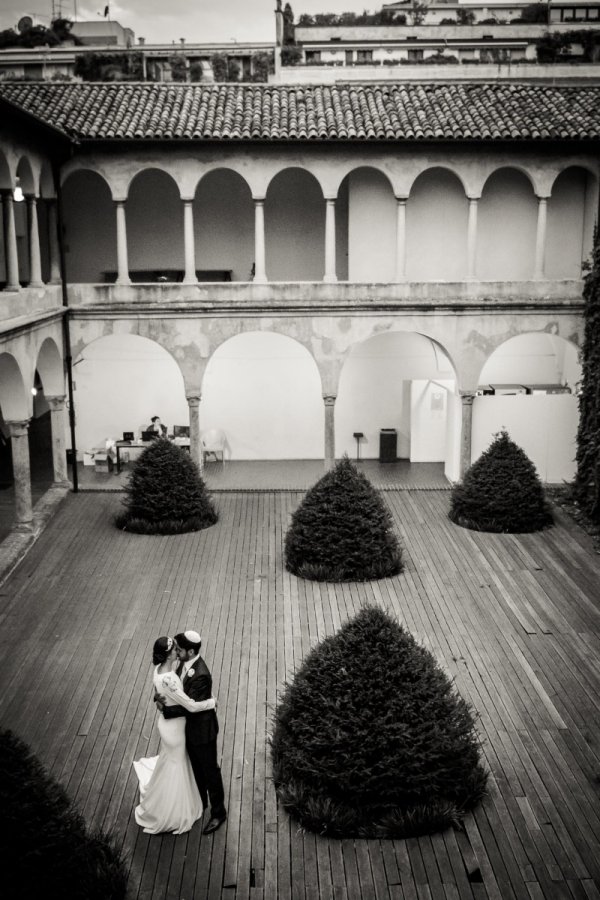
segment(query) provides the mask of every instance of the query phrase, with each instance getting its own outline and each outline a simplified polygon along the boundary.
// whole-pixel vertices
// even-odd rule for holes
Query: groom
[[[218,722],[215,710],[195,713],[187,711],[179,705],[165,706],[160,702],[162,698],[157,694],[157,704],[166,719],[182,716],[186,716],[186,746],[204,808],[206,808],[210,797],[211,813],[210,819],[204,830],[205,835],[217,830],[226,819],[226,810],[224,804],[224,791],[220,768],[217,759],[217,744]],[[209,669],[200,655],[201,639],[197,632],[189,630],[175,636],[176,651],[179,663],[176,671],[182,681],[184,691],[191,699],[200,701],[209,699],[212,695],[212,679]]]

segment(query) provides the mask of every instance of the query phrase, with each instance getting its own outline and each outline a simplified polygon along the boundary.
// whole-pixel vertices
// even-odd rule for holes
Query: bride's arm
[[[180,706],[186,710],[193,713],[209,711],[215,708],[216,702],[214,697],[204,700],[194,700],[185,693],[179,683],[173,679],[169,679],[164,686],[165,693]]]

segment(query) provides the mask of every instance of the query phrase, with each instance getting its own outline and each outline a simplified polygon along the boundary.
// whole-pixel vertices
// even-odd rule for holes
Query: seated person
[[[153,416],[151,420],[151,424],[144,430],[151,431],[155,432],[158,436],[162,437],[166,437],[167,433],[167,427],[163,424],[158,416]]]

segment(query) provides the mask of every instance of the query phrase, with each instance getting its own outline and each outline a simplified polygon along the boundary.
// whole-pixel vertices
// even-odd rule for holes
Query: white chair
[[[201,438],[204,461],[206,461],[208,457],[212,455],[217,462],[219,453],[223,463],[224,461],[224,452],[226,444],[226,437],[224,432],[220,429],[210,429],[202,434]]]

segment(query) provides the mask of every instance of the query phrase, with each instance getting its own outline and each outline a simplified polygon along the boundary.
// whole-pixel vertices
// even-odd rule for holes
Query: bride
[[[203,809],[201,799],[186,749],[184,717],[166,719],[161,714],[157,723],[161,740],[159,756],[150,758],[143,758],[132,763],[139,781],[140,802],[135,811],[136,822],[148,833],[155,834],[163,832],[182,833],[190,830],[195,821],[202,817]],[[153,680],[155,690],[166,698],[166,705],[179,704],[191,712],[202,712],[215,708],[215,698],[195,702],[184,693],[180,679],[171,668],[176,658],[174,640],[170,637],[161,637],[156,640],[153,650],[154,675]]]

